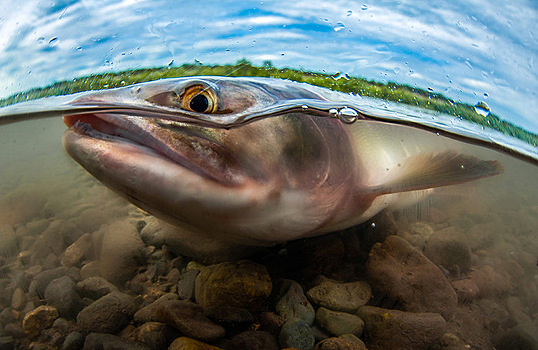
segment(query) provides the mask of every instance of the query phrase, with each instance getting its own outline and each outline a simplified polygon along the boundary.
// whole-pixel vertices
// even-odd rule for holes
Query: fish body
[[[482,159],[466,153],[462,144],[416,128],[372,120],[347,106],[359,103],[357,97],[299,83],[265,78],[190,77],[164,80],[104,91],[91,92],[73,96],[67,104],[48,111],[63,114],[67,127],[63,141],[67,153],[95,177],[139,207],[170,223],[187,227],[217,240],[261,246],[318,235],[362,223],[387,207],[415,201],[426,196],[436,188],[471,181],[501,173],[503,166],[494,160]]]

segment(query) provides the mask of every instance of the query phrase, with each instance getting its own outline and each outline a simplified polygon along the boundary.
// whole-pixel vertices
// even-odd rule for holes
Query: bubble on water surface
[[[346,107],[344,107],[338,111],[338,119],[344,123],[349,124],[353,123],[357,120],[359,113],[353,109]]]
[[[341,31],[339,30],[345,29],[345,25],[343,24],[344,23],[338,22],[334,28],[333,26],[333,30],[336,32]]]

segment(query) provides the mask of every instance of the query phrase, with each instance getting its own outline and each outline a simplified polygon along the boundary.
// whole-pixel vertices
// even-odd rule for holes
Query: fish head
[[[241,78],[204,77],[170,79],[113,90],[90,93],[78,97],[72,104],[94,106],[93,112],[66,115],[63,120],[68,127],[63,140],[68,154],[100,181],[139,207],[169,222],[197,229],[217,239],[249,244],[264,245],[290,240],[314,234],[334,216],[334,209],[348,196],[354,159],[350,137],[344,125],[337,119],[317,117],[301,110],[278,113],[279,106],[297,104],[302,100],[324,100],[324,96],[308,85],[276,80]],[[239,126],[226,127],[238,120],[249,120]],[[154,117],[160,113],[168,118]]]

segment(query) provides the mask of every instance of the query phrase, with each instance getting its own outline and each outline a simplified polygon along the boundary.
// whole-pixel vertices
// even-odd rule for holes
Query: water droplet
[[[484,93],[484,97],[487,98],[489,97],[489,95],[486,91],[486,93]]]
[[[166,65],[169,67],[174,63],[174,59],[173,59]]]
[[[435,91],[432,89],[434,88],[429,87],[426,89],[431,92]]]
[[[307,105],[303,105],[301,106],[302,110],[308,110],[309,107]]]
[[[344,23],[338,22],[334,28],[333,26],[333,30],[336,32],[341,31],[339,30],[345,29],[345,25],[343,24]]]
[[[349,80],[351,79],[349,75],[346,73],[337,72],[336,74],[332,75],[332,77],[335,81],[336,80],[342,79]]]
[[[48,42],[49,46],[53,47],[57,45],[59,41],[58,37],[55,37],[51,38]]]
[[[329,111],[329,116],[334,118],[338,117],[338,110],[334,108],[331,108]]]
[[[371,222],[371,227],[375,228],[376,226],[375,222],[373,222],[372,224]]]
[[[351,16],[353,12],[350,10],[347,11],[347,16]]]
[[[39,44],[43,44],[45,42],[45,38],[43,37],[39,37],[37,40],[37,41]]]
[[[359,113],[353,109],[346,107],[344,107],[338,111],[338,119],[344,123],[349,124],[353,123],[357,120]]]
[[[483,101],[479,101],[474,107],[475,112],[480,115],[484,117],[490,116],[489,115],[491,111],[490,107],[484,102]]]
[[[368,6],[365,4],[361,6],[361,10],[362,10],[364,11],[368,9]]]

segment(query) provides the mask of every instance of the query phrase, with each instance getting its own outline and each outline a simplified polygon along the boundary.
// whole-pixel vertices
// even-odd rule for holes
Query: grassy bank
[[[263,67],[257,67],[244,60],[234,65],[221,65],[213,66],[186,64],[180,67],[166,67],[132,70],[115,73],[107,73],[78,78],[71,81],[59,82],[47,87],[33,89],[23,93],[16,94],[0,101],[0,107],[19,102],[47,96],[61,95],[84,91],[118,87],[140,82],[173,77],[201,75],[236,76],[252,76],[282,78],[324,87],[334,90],[393,101],[449,114],[502,132],[525,141],[535,146],[538,146],[538,135],[534,134],[503,120],[496,115],[490,114],[486,117],[478,114],[471,105],[454,102],[443,96],[432,92],[394,83],[383,84],[355,77],[342,77],[338,79],[332,75],[319,73],[305,72],[288,68],[282,69],[275,68],[268,61]]]

